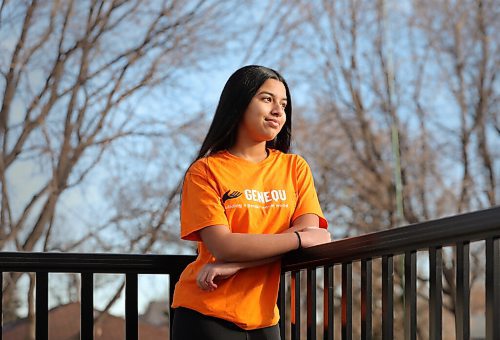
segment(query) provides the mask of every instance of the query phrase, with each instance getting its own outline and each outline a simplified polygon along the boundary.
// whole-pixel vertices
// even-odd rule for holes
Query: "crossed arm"
[[[233,275],[241,269],[258,266],[279,260],[284,253],[297,249],[299,245],[297,236],[294,232],[299,232],[302,245],[305,248],[331,241],[331,236],[327,230],[319,228],[319,217],[313,214],[305,214],[294,220],[293,225],[281,234],[251,234],[233,233],[225,226],[210,226],[200,230],[200,237],[212,254],[217,258],[218,262],[205,265],[198,274],[197,279],[198,286],[204,290],[211,291],[217,288],[217,282]]]

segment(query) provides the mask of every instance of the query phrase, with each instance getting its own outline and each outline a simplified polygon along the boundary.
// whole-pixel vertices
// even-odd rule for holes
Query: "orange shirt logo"
[[[225,203],[225,201],[239,197],[242,193],[238,191],[235,191],[231,192],[231,190],[227,190],[229,191],[225,192],[222,198],[222,202]]]

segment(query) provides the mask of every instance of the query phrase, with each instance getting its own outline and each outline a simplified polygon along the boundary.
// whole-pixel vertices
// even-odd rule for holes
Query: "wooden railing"
[[[470,339],[470,325],[469,246],[471,242],[485,240],[486,340],[500,340],[500,206],[489,209],[345,239],[287,254],[283,260],[282,274],[278,304],[282,315],[280,325],[282,340],[290,333],[292,339],[301,339],[301,319],[306,318],[306,339],[317,339],[318,323],[322,322],[323,339],[334,339],[334,268],[341,266],[341,339],[346,340],[353,338],[353,263],[361,261],[361,339],[373,339],[373,322],[372,261],[381,258],[382,266],[381,284],[382,288],[382,339],[393,339],[394,319],[394,256],[404,255],[404,339],[417,339],[417,251],[428,250],[429,286],[429,339],[442,339],[442,247],[456,247],[456,319],[461,321],[456,325],[456,339]],[[0,274],[7,272],[36,272],[36,340],[48,339],[48,273],[79,273],[81,277],[81,339],[93,339],[94,320],[93,315],[93,279],[95,273],[117,273],[126,275],[125,301],[126,340],[138,340],[138,274],[169,274],[170,299],[175,284],[186,265],[193,260],[193,256],[53,253],[28,253],[0,252]],[[316,303],[318,291],[316,270],[322,268],[323,278],[323,317],[318,320]],[[301,276],[305,270],[307,276],[305,309],[301,309]],[[287,306],[291,306],[292,318],[285,318]]]

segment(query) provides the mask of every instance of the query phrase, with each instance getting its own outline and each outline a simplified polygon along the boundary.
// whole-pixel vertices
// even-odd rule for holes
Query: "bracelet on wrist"
[[[297,236],[298,240],[298,248],[296,249],[300,249],[302,248],[302,244],[300,235],[298,231],[294,231],[294,232]]]

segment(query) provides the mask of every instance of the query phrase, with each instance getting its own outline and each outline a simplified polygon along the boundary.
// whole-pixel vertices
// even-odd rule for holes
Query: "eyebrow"
[[[265,94],[267,94],[273,97],[273,98],[277,98],[275,97],[277,96],[272,93],[267,91],[262,91],[258,93],[258,95]],[[288,101],[289,100],[285,97],[280,100]]]

